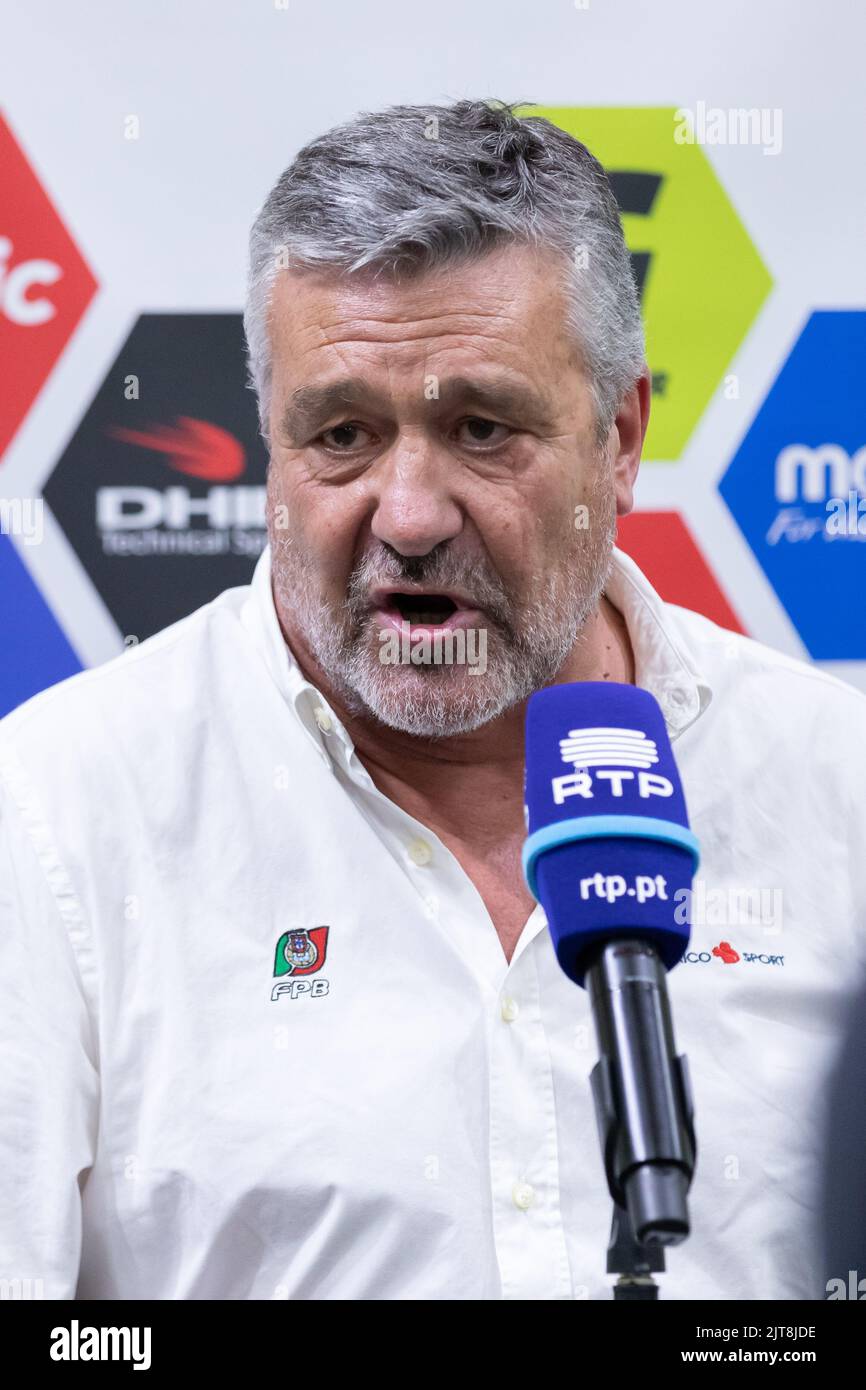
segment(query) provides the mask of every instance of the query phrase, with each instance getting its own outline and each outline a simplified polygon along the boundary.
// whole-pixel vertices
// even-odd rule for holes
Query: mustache
[[[462,557],[447,549],[446,543],[421,556],[404,556],[385,547],[366,553],[351,572],[347,586],[347,607],[350,617],[359,622],[373,610],[368,596],[371,588],[390,586],[399,591],[400,582],[427,586],[433,591],[458,590],[470,597],[497,624],[510,632],[512,625],[513,603],[506,587],[485,562],[477,558]]]

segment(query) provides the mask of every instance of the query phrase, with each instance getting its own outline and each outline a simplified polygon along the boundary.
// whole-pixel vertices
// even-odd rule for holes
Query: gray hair
[[[366,112],[307,143],[273,186],[251,229],[248,290],[244,319],[248,348],[249,385],[257,392],[262,433],[267,443],[272,372],[268,325],[271,290],[279,269],[290,267],[354,272],[366,267],[399,279],[446,265],[475,260],[503,244],[520,243],[563,253],[568,327],[583,356],[594,401],[598,440],[604,441],[622,400],[644,370],[644,339],[639,300],[615,196],[600,162],[577,140],[544,118],[515,116],[516,104],[462,100],[450,106],[398,105],[379,112]]]

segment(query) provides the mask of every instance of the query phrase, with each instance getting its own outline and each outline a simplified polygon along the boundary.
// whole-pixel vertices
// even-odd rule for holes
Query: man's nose
[[[454,470],[458,465],[432,442],[415,440],[409,441],[398,440],[380,463],[376,479],[376,504],[371,526],[374,535],[399,553],[408,556],[424,555],[440,544],[457,536],[463,527],[463,513],[453,495]]]

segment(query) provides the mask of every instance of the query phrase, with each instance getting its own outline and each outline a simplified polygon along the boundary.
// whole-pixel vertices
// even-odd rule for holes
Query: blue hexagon
[[[866,660],[866,311],[820,311],[812,314],[734,457],[718,488],[813,659],[821,660]]]
[[[5,602],[0,636],[2,640],[3,661],[0,667],[0,717],[41,690],[80,671],[81,663],[57,621],[45,598],[38,589],[8,536],[0,533],[0,588]]]

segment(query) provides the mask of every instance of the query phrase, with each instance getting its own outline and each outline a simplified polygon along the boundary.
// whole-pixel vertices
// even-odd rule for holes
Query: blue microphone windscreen
[[[697,842],[690,829],[683,789],[660,706],[650,693],[636,686],[606,682],[581,682],[550,687],[532,695],[527,706],[525,796],[528,838],[522,855],[527,882],[545,911],[561,966],[581,985],[589,958],[603,941],[622,934],[650,940],[669,969],[688,946],[688,894],[698,859]]]

